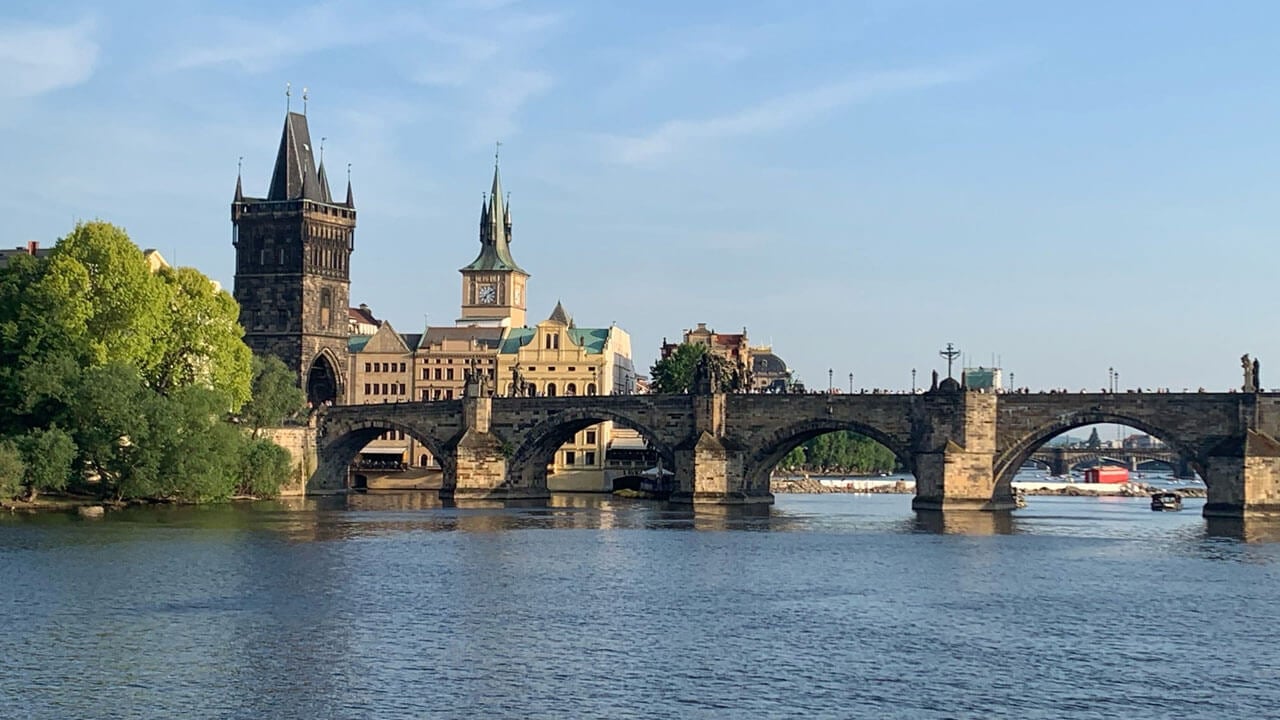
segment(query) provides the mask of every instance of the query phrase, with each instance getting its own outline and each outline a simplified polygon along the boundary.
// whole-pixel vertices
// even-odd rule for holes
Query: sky
[[[55,242],[80,220],[102,219],[124,226],[136,243],[233,286],[230,202],[241,162],[246,195],[265,196],[284,119],[287,82],[296,111],[305,86],[312,139],[322,138],[334,193],[340,195],[349,163],[358,214],[351,295],[403,333],[454,322],[460,310],[460,269],[477,255],[479,203],[491,182],[496,141],[512,209],[514,258],[530,273],[529,322],[543,319],[560,300],[580,327],[619,325],[631,334],[636,366],[646,372],[662,344],[701,322],[773,347],[809,386],[906,389],[946,366],[937,351],[952,341],[972,366],[999,363],[1019,386],[1101,390],[1115,369],[1122,387],[1223,390],[1240,384],[1240,355],[1260,357],[1262,385],[1280,387],[1280,242],[1280,70],[1275,43],[1280,4],[1269,2],[968,2],[933,0],[627,3],[481,0],[436,2],[7,2],[0,6],[0,208],[6,221],[0,246]]]

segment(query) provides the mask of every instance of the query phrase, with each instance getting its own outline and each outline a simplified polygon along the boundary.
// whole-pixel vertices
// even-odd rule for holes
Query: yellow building
[[[347,376],[350,380],[346,400],[347,404],[364,404],[405,402],[413,399],[413,377],[414,359],[411,347],[413,336],[403,336],[395,331],[391,323],[383,321],[371,335],[353,335],[348,340],[348,354],[350,365]],[[395,471],[403,469],[412,463],[412,440],[403,433],[398,431],[387,433],[367,444],[356,461],[356,469]]]
[[[534,327],[509,328],[505,333],[498,354],[498,393],[510,396],[521,394],[544,397],[631,393],[635,386],[635,373],[631,358],[630,336],[620,328],[578,328],[558,302],[552,314]],[[605,460],[613,435],[612,423],[602,423],[579,431],[557,451],[547,480],[551,490],[603,491],[611,490],[605,479]]]

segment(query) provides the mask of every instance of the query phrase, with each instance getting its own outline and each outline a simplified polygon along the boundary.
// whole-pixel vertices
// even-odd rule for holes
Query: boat
[[[1154,511],[1178,511],[1182,509],[1182,496],[1175,492],[1165,491],[1151,494],[1151,509]]]

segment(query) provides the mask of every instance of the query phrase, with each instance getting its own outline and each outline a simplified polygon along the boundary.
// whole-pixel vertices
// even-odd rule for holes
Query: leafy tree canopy
[[[705,355],[713,368],[713,377],[719,377],[719,389],[726,392],[731,391],[733,379],[730,366],[726,359],[713,353],[709,353],[706,346],[701,344],[681,343],[670,355],[655,362],[650,370],[652,391],[656,393],[689,393],[693,383],[696,368]]]
[[[262,428],[281,424],[285,420],[293,417],[306,410],[306,396],[296,384],[296,375],[275,356],[263,357],[254,355],[252,359],[253,372],[252,385],[252,400],[243,407],[241,416],[250,427],[255,437]]]

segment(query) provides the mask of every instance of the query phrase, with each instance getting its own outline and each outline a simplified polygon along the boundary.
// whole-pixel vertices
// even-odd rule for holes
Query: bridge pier
[[[492,398],[469,392],[462,402],[465,430],[456,446],[453,461],[446,464],[441,497],[454,499],[515,500],[547,500],[550,496],[545,483],[545,471],[540,486],[512,471],[509,460],[512,449],[490,431],[492,414]]]
[[[1250,429],[1242,439],[1228,441],[1211,451],[1205,465],[1205,481],[1208,488],[1207,499],[1203,512],[1204,517],[1219,517],[1238,518],[1254,516],[1280,516],[1280,442],[1269,435]]]
[[[693,437],[675,448],[675,489],[669,500],[674,503],[700,505],[771,505],[775,500],[769,489],[767,475],[762,481],[752,482],[746,477],[746,449],[725,436],[726,396],[718,391],[705,395],[693,395],[695,433]]]
[[[998,486],[994,472],[996,441],[997,395],[961,390],[952,379],[939,389],[920,396],[918,405],[913,408],[913,462],[917,490],[912,504],[913,510],[934,511],[967,510],[1008,510],[1016,507],[1010,484]]]

